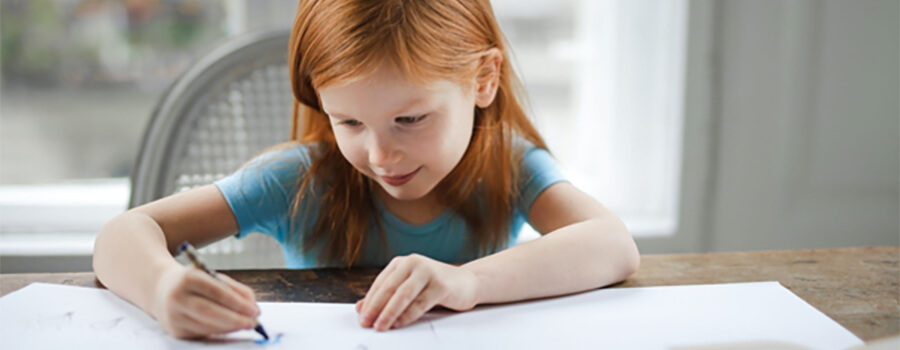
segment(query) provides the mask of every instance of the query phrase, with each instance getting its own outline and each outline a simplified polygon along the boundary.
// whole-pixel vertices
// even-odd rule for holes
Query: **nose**
[[[402,158],[402,152],[396,147],[395,143],[389,136],[379,135],[372,133],[370,138],[368,150],[369,162],[372,166],[381,169],[388,169],[399,162]]]

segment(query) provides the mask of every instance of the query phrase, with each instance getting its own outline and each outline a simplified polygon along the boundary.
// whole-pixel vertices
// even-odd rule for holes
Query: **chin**
[[[385,188],[385,191],[392,197],[396,199],[405,201],[412,200],[416,200],[424,197],[426,193],[421,193],[418,191],[413,191],[394,188]]]
[[[430,191],[419,187],[411,187],[407,188],[407,186],[400,187],[396,187],[385,184],[378,184],[392,197],[398,200],[408,201],[413,200],[417,200],[422,198],[426,196]]]

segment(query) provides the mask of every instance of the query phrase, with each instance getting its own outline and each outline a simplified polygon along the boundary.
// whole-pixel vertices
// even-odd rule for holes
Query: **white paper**
[[[642,349],[727,348],[843,349],[863,344],[861,340],[775,281],[731,284],[605,289],[569,296],[513,304],[482,307],[463,313],[431,312],[418,322],[405,328],[381,333],[359,327],[353,304],[306,303],[260,303],[262,314],[260,320],[270,335],[282,334],[279,344],[255,344],[260,336],[248,330],[205,341],[181,341],[165,334],[154,320],[141,310],[106,290],[35,283],[0,299],[0,349],[70,348],[189,349],[203,348],[340,349],[433,349],[582,348],[599,349],[638,348]]]

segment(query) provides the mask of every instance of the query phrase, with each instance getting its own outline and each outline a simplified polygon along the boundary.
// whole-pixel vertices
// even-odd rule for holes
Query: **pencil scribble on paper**
[[[92,323],[90,326],[92,329],[103,330],[111,329],[117,326],[119,323],[125,319],[125,317],[118,317],[111,320],[96,322]]]
[[[51,328],[57,330],[61,330],[65,327],[71,325],[73,320],[74,315],[74,311],[69,311],[62,314],[55,314],[51,316],[41,317],[37,320],[38,328]]]
[[[254,342],[258,345],[274,345],[279,343],[283,333],[279,333],[267,340],[263,339],[261,339]]]

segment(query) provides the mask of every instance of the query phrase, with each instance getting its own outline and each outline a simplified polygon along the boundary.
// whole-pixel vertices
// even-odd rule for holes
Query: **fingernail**
[[[363,325],[367,325],[371,321],[369,316],[365,314],[361,314],[359,317],[359,322]]]

